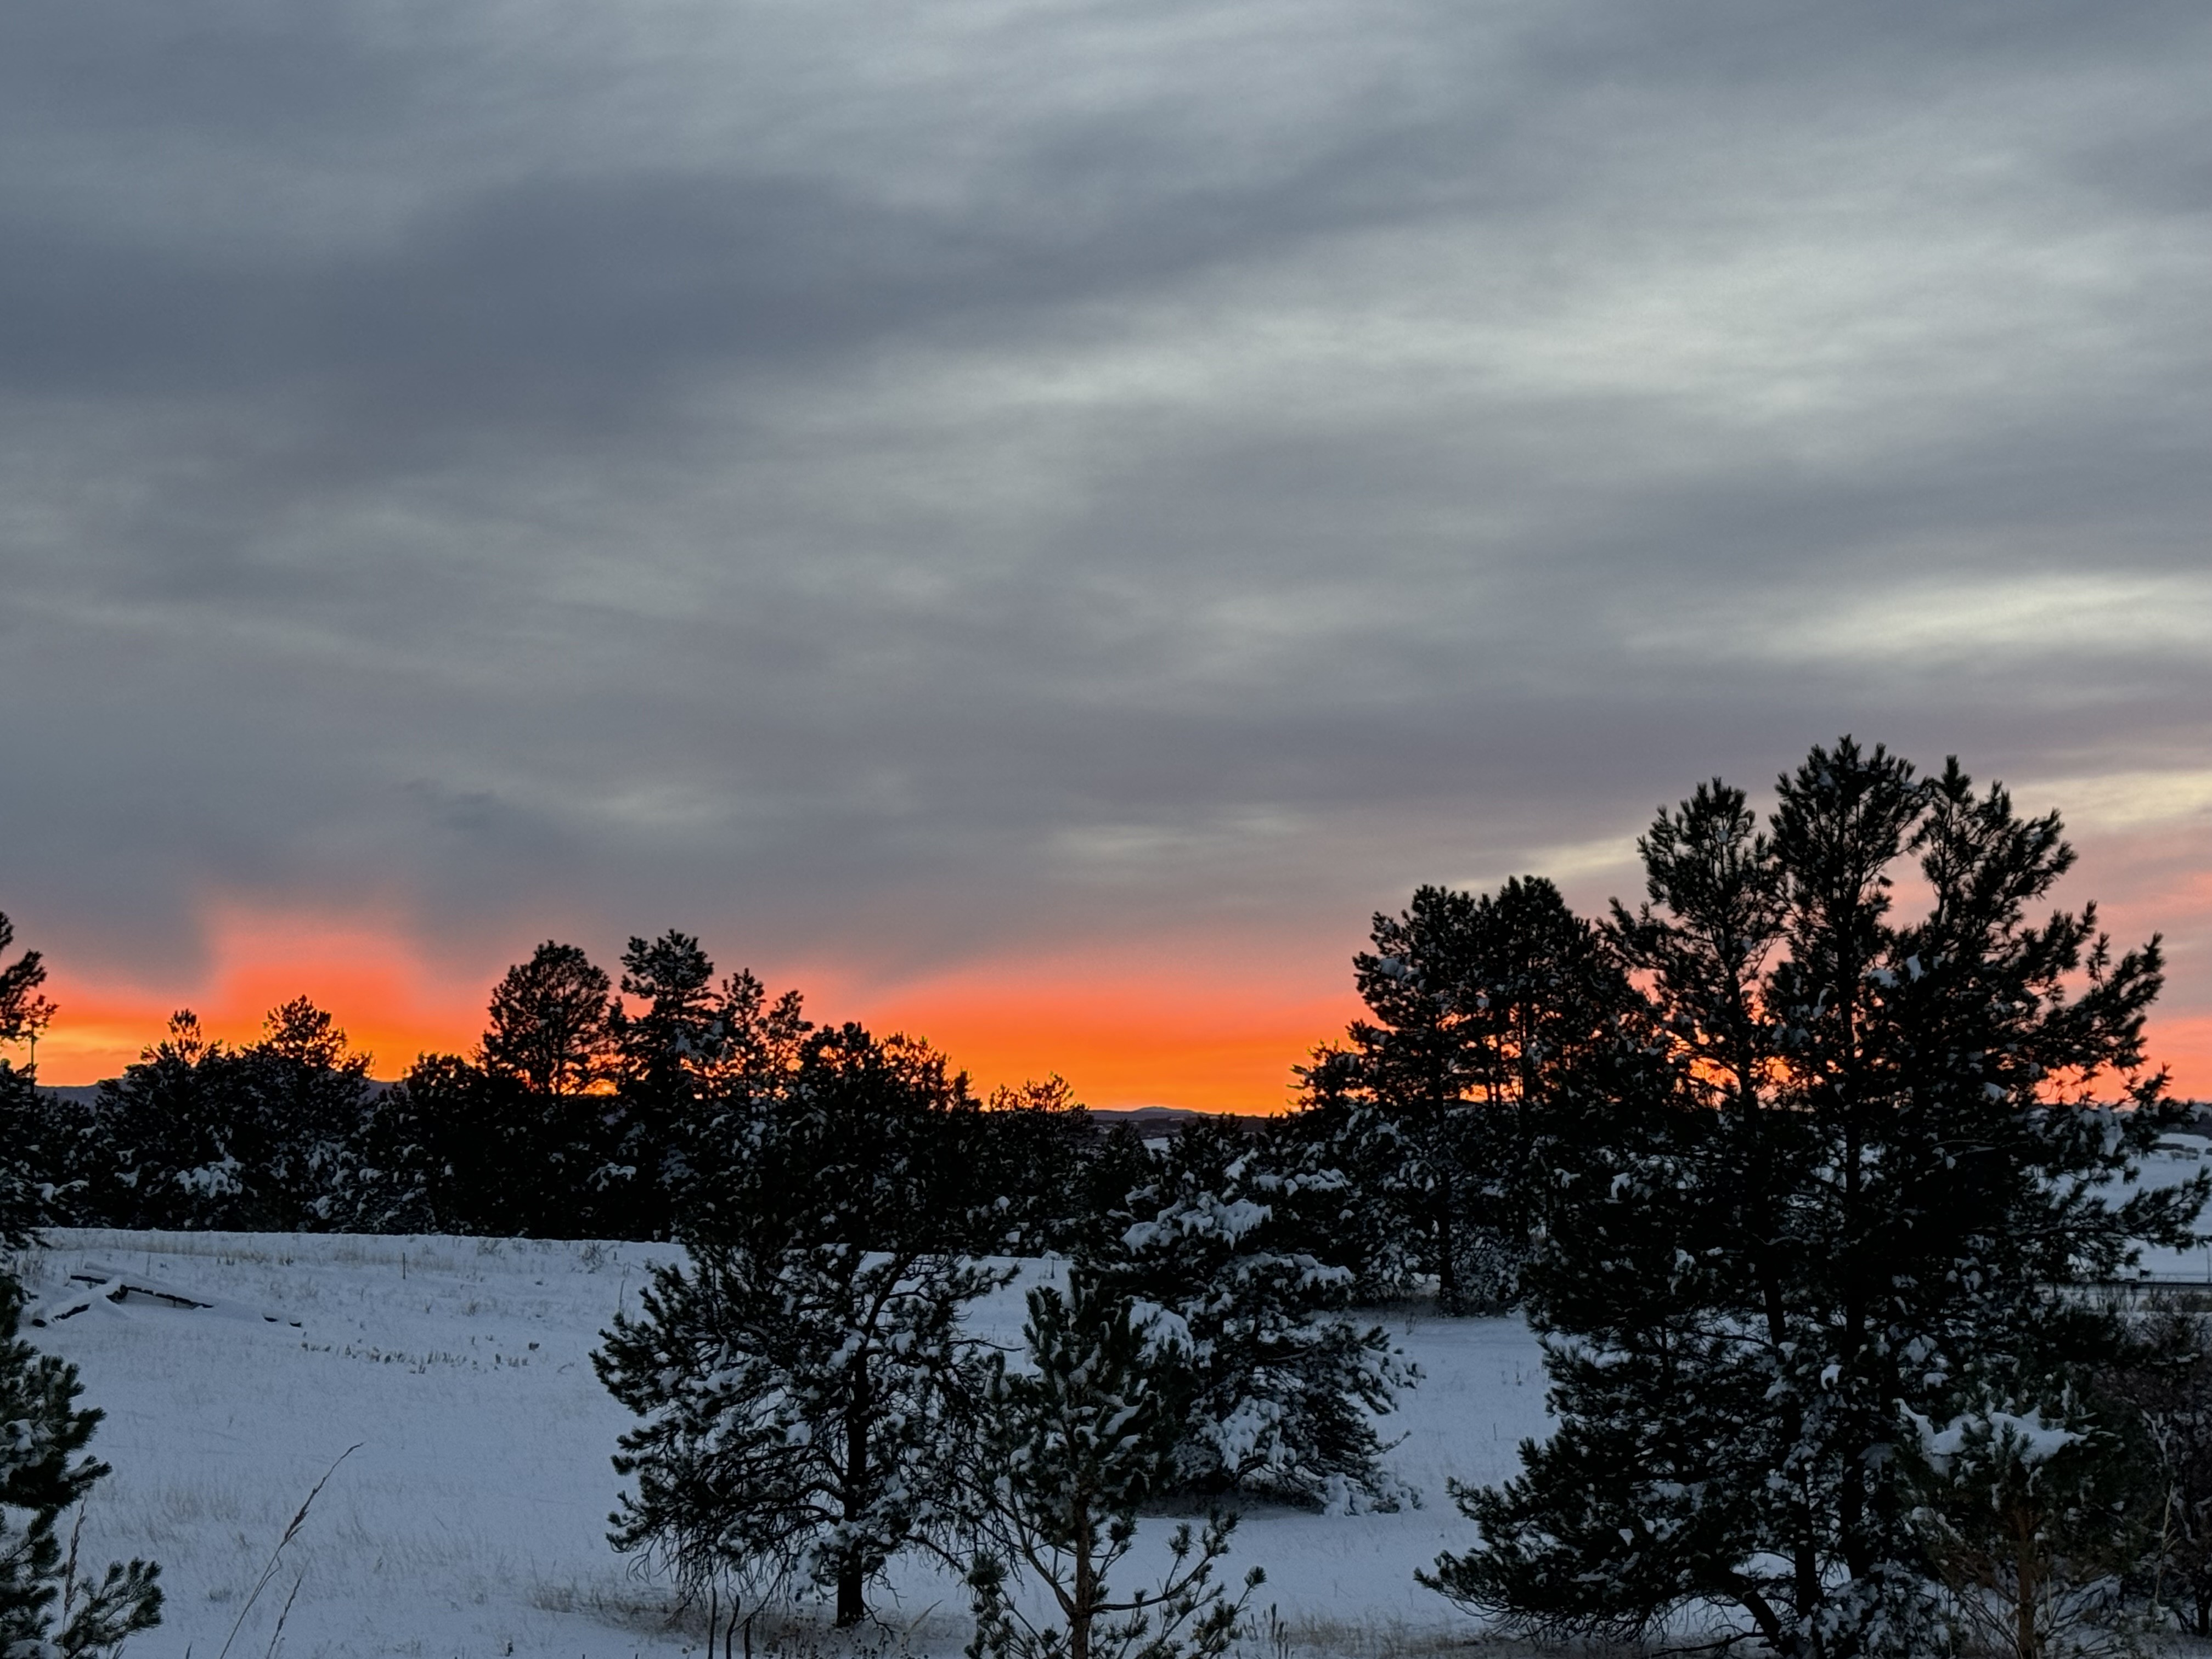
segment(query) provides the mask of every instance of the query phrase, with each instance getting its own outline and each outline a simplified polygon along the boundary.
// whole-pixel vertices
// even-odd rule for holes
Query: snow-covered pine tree
[[[1337,1510],[1395,1508],[1409,1493],[1380,1467],[1381,1441],[1373,1423],[1419,1376],[1378,1327],[1362,1327],[1343,1311],[1354,1280],[1351,1272],[1296,1246],[1304,1231],[1295,1212],[1316,1184],[1325,1203],[1335,1202],[1334,1181],[1271,1169],[1262,1143],[1230,1127],[1201,1123],[1182,1133],[1127,1201],[1133,1216],[1112,1249],[1085,1263],[1110,1292],[1153,1311],[1164,1364],[1178,1373],[1183,1420],[1174,1457],[1174,1485],[1200,1492],[1235,1492]]]
[[[575,1137],[560,1133],[559,1119],[514,1076],[483,1068],[458,1054],[423,1054],[396,1083],[366,1101],[346,1158],[350,1179],[329,1218],[340,1230],[392,1233],[440,1232],[494,1237],[576,1237],[575,1161],[565,1158]]]
[[[2022,820],[2001,787],[1978,793],[1955,764],[1923,783],[1903,761],[1844,739],[1784,778],[1768,834],[1740,791],[1717,781],[1659,819],[1642,842],[1651,902],[1635,915],[1616,908],[1614,938],[1650,986],[1650,1041],[1600,1056],[1575,1085],[1594,1133],[1555,1140],[1555,1197],[1529,1277],[1531,1319],[1545,1334],[1559,1430],[1503,1487],[1455,1492],[1484,1537],[1467,1555],[1441,1557],[1427,1582],[1468,1606],[1552,1630],[1634,1634],[1692,1604],[1733,1610],[1769,1650],[1792,1656],[1933,1653],[1946,1644],[1939,1575],[1913,1520],[1906,1413],[1947,1424],[1981,1401],[2047,1397],[2118,1346],[2111,1314],[2057,1289],[2117,1273],[2138,1240],[2179,1241],[2203,1190],[2113,1192],[2158,1132],[2162,1077],[2142,1070],[2142,1023],[2160,981],[2157,943],[2114,958],[2089,909],[2027,918],[2074,861],[2055,817]],[[1929,902],[1915,920],[1892,917],[1892,873],[1911,859]]]
[[[13,1277],[0,1272],[0,1653],[10,1659],[76,1659],[112,1650],[130,1635],[158,1624],[161,1601],[156,1565],[142,1560],[111,1565],[99,1578],[73,1578],[57,1531],[58,1522],[110,1470],[82,1453],[101,1415],[97,1410],[76,1408],[81,1387],[75,1368],[17,1340],[21,1294]]]
[[[270,1012],[258,1042],[240,1050],[207,1039],[189,1009],[173,1015],[166,1034],[118,1078],[104,1082],[94,1110],[97,1132],[111,1150],[110,1167],[95,1186],[98,1204],[114,1225],[310,1231],[344,1224],[356,1212],[350,1181],[371,1090],[366,1079],[371,1056],[352,1051],[329,1014],[301,997]]]
[[[1028,1291],[1024,1367],[1012,1370],[994,1354],[981,1393],[975,1475],[976,1520],[983,1547],[969,1571],[976,1626],[969,1659],[1212,1659],[1233,1642],[1246,1601],[1265,1576],[1253,1568],[1239,1600],[1229,1601],[1212,1571],[1227,1548],[1234,1517],[1212,1516],[1197,1540],[1187,1524],[1174,1535],[1170,1571],[1156,1586],[1116,1595],[1109,1577],[1135,1543],[1138,1507],[1171,1474],[1178,1404],[1148,1337],[1133,1325],[1131,1307],[1078,1272],[1064,1294],[1048,1285]],[[1009,1573],[1034,1577],[1048,1593],[1058,1620],[1032,1620],[1008,1590]]]
[[[957,1328],[960,1309],[1004,1277],[943,1248],[947,1195],[964,1190],[945,1116],[975,1108],[963,1083],[922,1046],[845,1026],[810,1035],[791,1073],[773,1093],[756,1097],[751,1154],[726,1172],[738,1186],[687,1215],[679,1234],[690,1261],[659,1269],[637,1318],[618,1318],[594,1359],[603,1382],[645,1423],[623,1437],[617,1468],[636,1481],[613,1518],[617,1548],[649,1552],[690,1592],[718,1584],[754,1596],[805,1580],[832,1590],[841,1626],[865,1618],[866,1584],[922,1531],[949,1523],[961,1407],[976,1350]]]
[[[1000,1279],[976,1265],[933,1254],[872,1251],[855,1243],[791,1243],[778,1249],[705,1241],[693,1246],[690,1266],[658,1267],[635,1318],[618,1317],[593,1361],[611,1392],[646,1422],[622,1437],[616,1471],[635,1480],[611,1520],[617,1549],[645,1552],[690,1595],[718,1586],[735,1596],[759,1598],[809,1581],[834,1593],[837,1624],[849,1626],[866,1617],[866,1587],[921,1531],[941,1522],[957,1439],[957,1375],[972,1353],[956,1324],[961,1308]]]
[[[1916,1419],[1903,1445],[1917,1504],[1910,1513],[1964,1647],[2013,1659],[2117,1659],[2142,1650],[2124,1612],[2130,1579],[2148,1565],[2154,1575],[2165,1499],[2125,1413],[2064,1386],[2034,1403],[1988,1396],[1968,1404],[1947,1425]]]

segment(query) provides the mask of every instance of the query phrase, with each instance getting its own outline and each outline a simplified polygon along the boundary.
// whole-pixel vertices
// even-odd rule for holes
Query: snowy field
[[[580,1659],[695,1652],[699,1632],[669,1626],[661,1587],[635,1575],[603,1536],[618,1485],[607,1461],[629,1416],[598,1384],[586,1357],[665,1246],[340,1236],[61,1232],[30,1261],[28,1290],[52,1314],[86,1301],[85,1310],[26,1334],[82,1367],[88,1400],[107,1413],[92,1449],[116,1470],[95,1492],[83,1536],[94,1561],[140,1553],[161,1561],[168,1603],[164,1626],[132,1642],[131,1654],[266,1659],[280,1610],[297,1584],[280,1646],[291,1659],[359,1655]],[[1446,1477],[1488,1483],[1513,1471],[1518,1439],[1544,1433],[1543,1381],[1536,1341],[1518,1320],[1445,1321],[1398,1316],[1390,1328],[1427,1375],[1387,1429],[1405,1437],[1388,1462],[1423,1493],[1421,1509],[1343,1519],[1285,1510],[1248,1510],[1226,1568],[1233,1583],[1254,1563],[1267,1569],[1252,1659],[1298,1651],[1376,1656],[1458,1644],[1474,1626],[1411,1577],[1445,1547],[1465,1548],[1472,1530],[1448,1500]],[[953,1653],[969,1634],[963,1594],[948,1577],[910,1560],[876,1603],[881,1626],[859,1640],[878,1652]],[[284,1527],[315,1481],[357,1443],[317,1500],[270,1587],[230,1634]],[[82,1274],[112,1274],[216,1304],[194,1310],[132,1294],[118,1303],[86,1293]],[[793,1653],[848,1650],[820,1626],[794,1625],[758,1644]],[[983,1308],[976,1323],[1012,1340],[1022,1322],[1018,1285]],[[1175,1523],[1164,1516],[1145,1526],[1155,1549]]]
[[[95,1492],[83,1539],[94,1561],[142,1553],[160,1560],[168,1602],[164,1626],[131,1644],[132,1655],[266,1659],[288,1597],[280,1651],[293,1659],[395,1654],[425,1659],[614,1659],[698,1651],[700,1630],[670,1626],[668,1596],[604,1541],[618,1484],[607,1461],[629,1418],[598,1385],[587,1358],[613,1313],[636,1306],[636,1286],[668,1246],[317,1235],[154,1234],[58,1231],[29,1261],[27,1289],[50,1316],[82,1304],[83,1310],[25,1334],[81,1366],[88,1400],[107,1414],[92,1449],[116,1470]],[[1423,1494],[1422,1508],[1348,1518],[1266,1509],[1247,1511],[1226,1572],[1232,1583],[1255,1563],[1267,1571],[1249,1659],[1324,1654],[1381,1659],[1462,1644],[1476,1628],[1411,1576],[1472,1534],[1447,1497],[1446,1479],[1488,1483],[1514,1472],[1519,1439],[1547,1432],[1539,1347],[1519,1320],[1450,1321],[1399,1315],[1382,1318],[1426,1376],[1384,1429],[1403,1438],[1387,1462]],[[762,1652],[951,1655],[969,1634],[964,1595],[950,1578],[914,1559],[875,1600],[880,1624],[849,1643],[809,1622],[759,1632]],[[336,1470],[257,1602],[246,1599],[303,1497],[349,1447],[359,1446]],[[2178,1182],[2212,1163],[2212,1152],[2191,1138],[2149,1160],[2146,1183]],[[975,1325],[995,1340],[1016,1341],[1023,1314],[1018,1281],[980,1308]],[[2212,1253],[2157,1252],[2144,1267],[2166,1282],[2212,1282]],[[113,1276],[215,1305],[192,1309],[136,1294],[110,1302],[80,1276]],[[1158,1553],[1175,1517],[1149,1519],[1144,1534]]]
[[[2143,1251],[2142,1276],[2163,1284],[2212,1285],[2212,1206],[2209,1206],[2195,1224],[2199,1241],[2196,1247],[2184,1250],[2164,1249]],[[2157,1151],[2143,1161],[2140,1183],[2148,1188],[2177,1185],[2212,1167],[2212,1142],[2194,1134],[2174,1134],[2163,1139]]]

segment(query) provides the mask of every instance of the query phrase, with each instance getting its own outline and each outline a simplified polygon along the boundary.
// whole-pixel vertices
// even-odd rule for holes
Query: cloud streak
[[[2203,541],[2212,250],[2197,76],[2211,24],[2185,5],[1817,8],[1283,3],[587,7],[493,1],[299,9],[235,1],[202,8],[23,6],[0,32],[0,699],[12,786],[0,799],[0,898],[57,960],[119,983],[218,974],[221,915],[376,911],[420,957],[487,976],[551,930],[606,948],[629,930],[696,927],[729,959],[829,964],[860,997],[989,981],[1048,955],[1210,938],[1227,963],[1291,959],[1325,999],[1365,915],[1422,878],[1487,880],[1552,860],[1584,903],[1633,879],[1619,857],[1654,803],[1718,770],[1754,783],[1841,729],[1993,775],[2066,781],[2093,818],[2118,799],[2195,799],[2212,694]],[[2205,921],[2178,888],[2176,1018],[2212,1011]]]

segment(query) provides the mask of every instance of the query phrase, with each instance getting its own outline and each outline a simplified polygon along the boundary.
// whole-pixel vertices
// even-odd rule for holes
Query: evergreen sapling
[[[1170,1539],[1170,1564],[1160,1583],[1144,1589],[1117,1594],[1109,1579],[1136,1541],[1138,1506],[1171,1475],[1179,1403],[1159,1350],[1133,1322],[1130,1309],[1079,1273],[1065,1294],[1048,1286],[1028,1292],[1024,1367],[1014,1370],[995,1355],[983,1390],[977,1510],[984,1550],[968,1571],[976,1626],[969,1659],[1217,1659],[1236,1638],[1247,1601],[1265,1575],[1255,1566],[1234,1601],[1213,1578],[1214,1566],[1227,1552],[1235,1517],[1213,1515],[1196,1538],[1187,1522]],[[1031,1579],[1048,1594],[1052,1617],[1031,1619],[1012,1592],[1009,1575]]]

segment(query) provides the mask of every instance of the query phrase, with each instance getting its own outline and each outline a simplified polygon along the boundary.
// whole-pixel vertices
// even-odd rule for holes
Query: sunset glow
[[[878,1031],[925,1036],[969,1073],[977,1092],[1060,1073],[1086,1103],[1104,1108],[1163,1104],[1217,1111],[1274,1112],[1289,1101],[1295,1066],[1357,1012],[1347,968],[1315,952],[1313,983],[1304,987],[1278,963],[1220,962],[1218,973],[1161,971],[1136,962],[1089,968],[1048,959],[1004,961],[890,987],[869,988],[830,970],[781,975],[769,963],[750,963],[777,992],[796,983],[816,1020],[857,1018]],[[252,1041],[269,1007],[302,994],[332,1012],[355,1047],[374,1054],[376,1076],[393,1078],[421,1051],[469,1052],[480,1035],[489,986],[433,979],[399,935],[352,922],[322,930],[303,918],[290,955],[278,921],[235,919],[205,979],[167,991],[112,985],[58,971],[49,986],[63,1012],[39,1045],[40,1075],[48,1084],[85,1084],[117,1073],[158,1036],[173,1010],[190,1006],[209,1035],[234,1043]]]
[[[1348,960],[1364,936],[1364,918],[1348,915],[1308,934],[1206,940],[1181,937],[1079,955],[1008,954],[896,981],[867,979],[832,963],[754,960],[708,931],[704,941],[724,970],[749,965],[776,991],[796,985],[817,1020],[857,1018],[878,1031],[924,1036],[969,1073],[978,1093],[1058,1073],[1086,1103],[1103,1108],[1164,1105],[1254,1114],[1281,1110],[1293,1096],[1293,1068],[1358,1012]],[[283,911],[232,905],[209,913],[207,970],[189,981],[152,986],[86,975],[49,951],[60,1016],[39,1045],[40,1075],[50,1084],[83,1084],[115,1073],[157,1036],[173,1010],[191,1006],[210,1035],[236,1043],[252,1040],[268,1008],[300,994],[331,1010],[356,1047],[374,1054],[376,1076],[396,1077],[421,1051],[470,1051],[482,1030],[486,997],[504,962],[482,952],[473,974],[443,965],[395,923],[373,915]],[[2118,823],[2093,809],[2081,813],[2083,860],[2063,896],[2070,903],[2100,893],[2103,921],[2122,948],[2160,931],[2169,954],[2169,988],[2148,1029],[2152,1059],[2170,1067],[2179,1097],[2212,1097],[2212,871],[2201,867],[2206,837],[2191,811],[2144,815]],[[1633,890],[1625,866],[1575,900],[1593,913],[1607,892]],[[520,961],[534,940],[516,938],[506,955]],[[599,950],[601,963],[613,972],[617,950]]]

